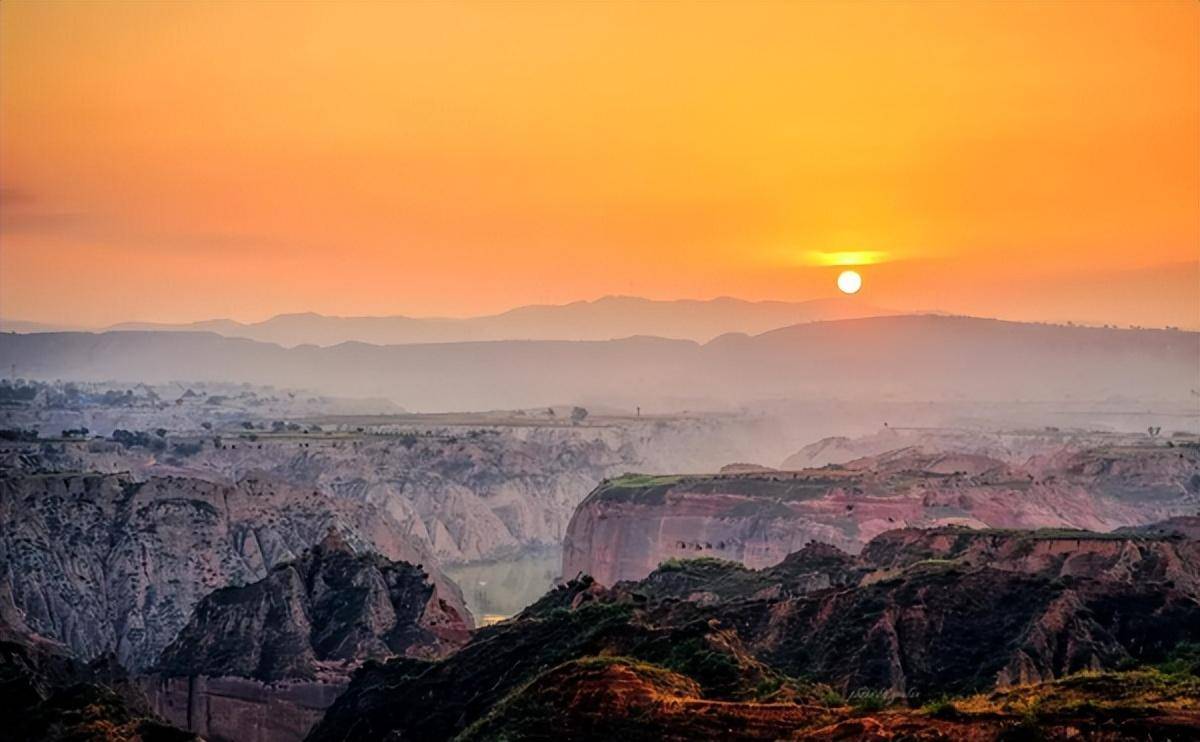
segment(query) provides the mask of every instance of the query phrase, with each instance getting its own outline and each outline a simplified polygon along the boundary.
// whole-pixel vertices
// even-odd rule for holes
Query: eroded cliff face
[[[177,638],[166,648],[145,687],[156,711],[168,720],[213,740],[282,742],[301,739],[348,682],[351,672],[365,661],[400,656],[432,659],[446,655],[469,640],[470,626],[438,592],[423,570],[409,563],[392,561],[374,554],[357,554],[333,531],[323,541],[299,559],[273,568],[265,578],[249,585],[219,589],[202,600]]]
[[[442,565],[507,557],[530,548],[558,547],[576,505],[605,477],[629,470],[712,471],[732,458],[780,443],[774,422],[761,418],[678,417],[669,419],[630,418],[580,425],[540,423],[443,427],[379,426],[367,431],[355,428],[322,434],[266,433],[196,436],[178,439],[190,448],[188,454],[122,446],[109,441],[68,441],[51,444],[0,444],[0,462],[18,471],[76,471],[129,472],[137,480],[171,475],[231,485],[249,477],[279,480],[341,500],[363,503],[387,512],[410,540],[423,543]]]
[[[895,528],[947,525],[1007,528],[1081,528],[1102,531],[1193,513],[1200,507],[1200,448],[1149,445],[1076,451],[1036,460],[1023,468],[976,454],[936,453],[905,449],[840,465],[800,471],[665,477],[628,476],[604,482],[577,508],[564,541],[564,577],[585,573],[606,584],[644,577],[665,559],[712,556],[759,568],[774,564],[813,540],[855,552],[876,535]]]
[[[111,651],[125,667],[138,671],[152,664],[187,621],[194,606],[207,594],[224,586],[246,584],[265,577],[275,565],[296,560],[335,526],[354,546],[427,568],[442,597],[461,615],[466,615],[458,590],[437,571],[427,550],[385,514],[366,503],[340,500],[262,476],[225,484],[185,477],[151,477],[141,482],[128,475],[72,474],[11,474],[0,479],[0,578],[11,601],[34,631],[62,642],[85,661]]]
[[[189,622],[161,655],[155,671],[169,675],[241,676],[268,682],[299,679],[312,680],[328,674],[345,674],[364,661],[400,655],[427,658],[441,657],[466,642],[471,626],[439,592],[422,568],[407,562],[395,562],[371,553],[357,554],[333,531],[299,559],[274,567],[264,578],[249,585],[226,587],[207,595],[196,607]]]

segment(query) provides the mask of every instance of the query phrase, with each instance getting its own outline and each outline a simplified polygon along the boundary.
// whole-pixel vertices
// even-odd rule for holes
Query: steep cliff
[[[1090,449],[1034,460],[1022,468],[977,454],[933,453],[909,448],[847,463],[802,471],[658,477],[630,475],[603,482],[577,509],[564,540],[564,577],[585,572],[605,584],[644,577],[665,559],[709,556],[736,561],[755,568],[773,565],[812,540],[855,552],[881,532],[906,526],[923,527],[952,524],[1006,528],[1082,528],[1104,531],[1196,512],[1200,507],[1200,448],[1146,445]]]
[[[122,664],[136,671],[149,666],[186,623],[196,602],[215,589],[258,581],[279,563],[294,561],[335,525],[355,547],[368,548],[388,557],[426,566],[443,599],[460,615],[467,616],[456,587],[443,578],[420,542],[414,541],[385,513],[365,503],[342,500],[263,477],[246,478],[231,485],[184,477],[152,477],[140,482],[127,475],[79,474],[19,474],[0,478],[0,579],[8,599],[34,631],[62,642],[84,660],[112,651]]]

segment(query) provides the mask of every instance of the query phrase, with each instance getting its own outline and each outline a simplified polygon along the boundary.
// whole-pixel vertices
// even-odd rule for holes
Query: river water
[[[448,566],[442,570],[460,586],[466,603],[478,626],[486,625],[516,614],[542,596],[555,584],[561,569],[561,548],[544,548],[509,559]]]

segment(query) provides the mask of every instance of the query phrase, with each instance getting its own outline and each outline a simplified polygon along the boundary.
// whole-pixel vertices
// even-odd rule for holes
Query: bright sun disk
[[[862,283],[862,278],[860,274],[853,270],[847,270],[840,273],[837,279],[837,286],[844,294],[855,294],[861,289]]]

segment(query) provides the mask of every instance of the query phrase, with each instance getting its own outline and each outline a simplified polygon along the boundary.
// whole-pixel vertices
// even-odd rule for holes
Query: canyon
[[[243,416],[238,422],[206,430],[165,431],[132,443],[92,437],[0,442],[0,464],[15,476],[25,472],[123,472],[140,481],[153,476],[210,481],[227,487],[254,478],[288,483],[291,490],[314,490],[338,501],[351,501],[385,511],[412,541],[421,543],[444,565],[500,559],[535,548],[559,547],[575,505],[603,478],[634,469],[703,471],[725,463],[727,456],[784,456],[789,438],[774,419],[761,416],[687,415],[660,417],[591,416],[583,425],[571,422],[568,411],[549,417],[547,409],[527,414],[461,416],[448,425],[442,416],[327,416],[286,423]]]
[[[1036,692],[1074,697],[1078,672],[1122,673],[1127,664],[1164,662],[1189,641],[1198,583],[1195,515],[1200,508],[1200,449],[1194,436],[1056,428],[888,427],[799,447],[824,416],[840,415],[845,429],[862,428],[876,412],[828,403],[792,420],[795,409],[643,416],[567,407],[430,415],[362,412],[300,393],[261,388],[228,396],[224,387],[94,386],[74,392],[58,381],[3,407],[9,427],[0,443],[0,605],[39,647],[48,641],[67,662],[128,669],[82,674],[83,702],[116,725],[223,741],[278,742],[392,732],[432,739],[525,734],[547,718],[585,740],[594,732],[694,736],[730,723],[758,736],[844,734],[859,727],[998,735],[1016,722],[1004,714],[954,721],[896,710],[868,717],[828,698],[878,692],[913,703],[939,693]],[[425,715],[378,695],[438,698]],[[925,406],[928,420],[950,420],[969,406]],[[58,685],[37,682],[39,703],[66,703]],[[575,706],[560,694],[597,698],[598,707]],[[951,634],[928,645],[928,620]],[[1161,713],[1146,723],[1163,730],[1173,723]],[[1068,730],[1093,721],[1061,717]],[[30,666],[15,652],[3,665]]]

